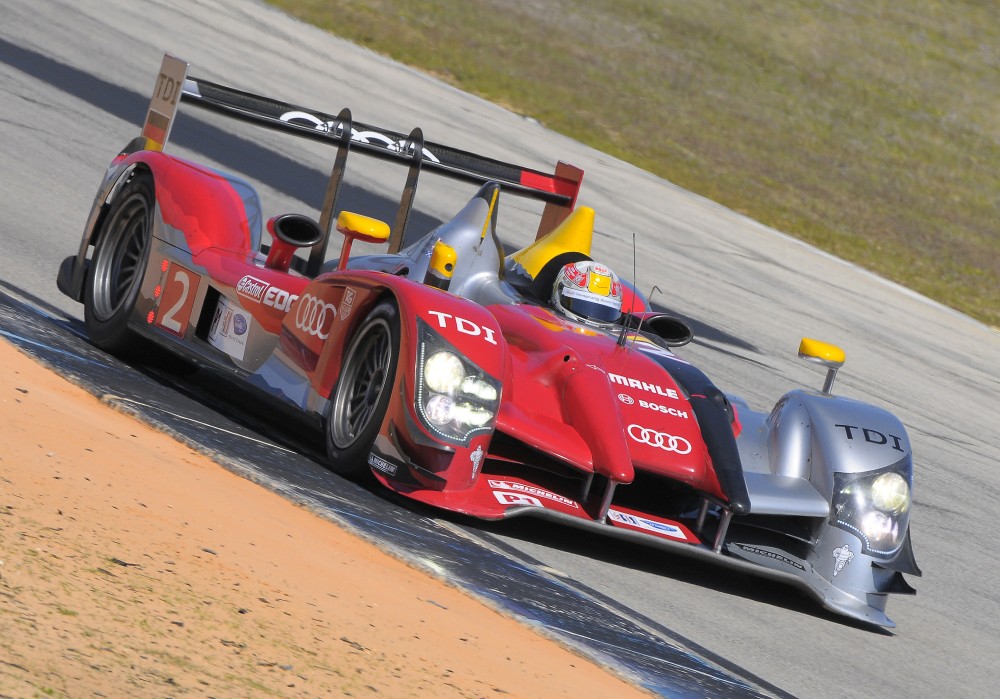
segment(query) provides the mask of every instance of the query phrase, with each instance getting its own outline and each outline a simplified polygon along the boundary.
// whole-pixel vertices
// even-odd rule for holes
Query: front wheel
[[[357,479],[369,472],[367,458],[380,429],[387,411],[395,378],[400,346],[400,326],[399,313],[395,303],[388,301],[379,304],[373,309],[350,342],[343,361],[340,375],[328,406],[326,432],[326,444],[331,470],[346,477]]]
[[[127,325],[139,294],[151,245],[154,204],[153,178],[148,172],[136,171],[116,198],[100,231],[84,290],[84,316],[88,335],[97,346],[111,353],[122,354],[134,348],[137,339]]]

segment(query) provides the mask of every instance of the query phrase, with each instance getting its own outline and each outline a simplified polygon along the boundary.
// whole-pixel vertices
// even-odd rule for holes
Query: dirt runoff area
[[[30,359],[5,341],[0,341],[0,618],[0,697],[486,697],[649,698],[648,694],[468,596],[383,553],[335,525],[234,474],[170,438],[114,410]]]

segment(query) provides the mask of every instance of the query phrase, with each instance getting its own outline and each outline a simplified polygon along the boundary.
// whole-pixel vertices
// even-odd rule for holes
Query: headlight
[[[880,475],[872,484],[872,503],[880,510],[894,514],[902,514],[908,510],[910,503],[910,494],[908,482],[899,473],[890,472]]]
[[[498,396],[497,389],[491,384],[484,380],[468,376],[462,381],[461,388],[461,392],[487,402],[496,401]]]
[[[455,413],[455,406],[453,400],[446,396],[441,394],[435,394],[428,400],[424,409],[424,413],[428,420],[437,425],[446,425],[454,419]]]
[[[416,411],[424,426],[434,435],[443,441],[459,444],[468,444],[470,438],[475,434],[491,430],[499,404],[500,394],[500,383],[462,355],[449,343],[422,321],[418,321],[419,333],[416,374]]]
[[[424,364],[424,375],[428,388],[439,393],[452,394],[460,387],[466,378],[465,367],[457,355],[447,351],[438,351],[429,357]]]
[[[907,531],[911,498],[909,472],[910,467],[908,460],[902,470],[888,469],[858,474],[836,473],[831,523],[856,535],[862,540],[864,553],[877,557],[888,558],[895,554],[902,544]]]

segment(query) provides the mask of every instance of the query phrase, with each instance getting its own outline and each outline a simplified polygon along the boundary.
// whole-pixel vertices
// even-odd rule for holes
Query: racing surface
[[[508,112],[389,62],[249,1],[132,3],[122,0],[82,6],[69,2],[0,3],[0,93],[2,287],[58,321],[37,339],[16,327],[51,323],[24,309],[4,330],[49,345],[65,336],[87,371],[113,361],[81,345],[75,334],[83,309],[60,295],[53,282],[60,260],[75,251],[91,199],[110,158],[137,132],[163,50],[192,62],[192,74],[335,113],[348,105],[359,120],[406,132],[419,125],[428,139],[544,170],[564,159],[586,171],[580,202],[597,209],[594,255],[645,289],[658,284],[657,304],[695,320],[699,341],[681,350],[727,391],[743,395],[756,409],[767,409],[791,387],[822,385],[822,372],[794,358],[800,336],[838,343],[848,352],[835,391],[888,408],[905,423],[914,447],[915,499],[912,528],[915,555],[925,577],[915,580],[916,598],[893,597],[886,612],[900,625],[893,634],[842,622],[782,587],[649,549],[600,540],[532,520],[476,526],[405,508],[342,482],[307,459],[279,476],[302,478],[293,490],[341,513],[345,500],[394,514],[394,525],[379,535],[391,543],[432,533],[450,544],[468,536],[488,542],[497,567],[552,584],[551,605],[587,627],[595,611],[574,608],[578,598],[605,610],[618,626],[619,657],[640,655],[627,644],[644,634],[657,638],[656,678],[670,647],[698,652],[771,692],[813,697],[920,696],[992,696],[994,650],[1000,646],[1000,603],[993,586],[1000,568],[994,533],[1000,477],[995,467],[1000,439],[1000,335],[983,326]],[[268,214],[290,211],[316,213],[333,152],[182,108],[171,150],[264,181],[261,193]],[[399,197],[403,172],[349,164],[344,206],[370,215]],[[410,226],[421,227],[454,213],[471,193],[468,186],[422,177]],[[500,203],[500,234],[513,244],[531,239],[537,211],[509,196]],[[137,373],[155,395],[188,401],[179,390]],[[462,553],[447,558],[462,576],[481,565]],[[719,693],[755,691],[717,675]],[[498,588],[497,597],[528,605],[514,589]],[[218,413],[196,401],[184,410]],[[534,573],[536,563],[567,577]]]

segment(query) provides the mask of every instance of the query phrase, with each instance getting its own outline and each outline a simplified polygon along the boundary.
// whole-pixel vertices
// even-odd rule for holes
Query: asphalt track
[[[109,158],[136,133],[162,52],[168,50],[192,62],[194,75],[334,112],[349,105],[358,119],[405,132],[420,125],[429,139],[543,169],[562,159],[587,171],[581,202],[597,209],[596,254],[645,288],[655,283],[664,291],[659,303],[701,322],[701,340],[684,351],[725,389],[744,395],[755,408],[766,409],[785,391],[802,384],[818,386],[823,377],[793,357],[801,335],[840,343],[849,357],[836,388],[841,393],[887,407],[903,419],[915,448],[916,474],[913,532],[916,557],[925,573],[915,598],[894,598],[886,611],[900,626],[894,633],[870,631],[821,612],[789,590],[681,559],[525,521],[472,529],[375,499],[401,519],[380,537],[387,542],[433,530],[494,543],[497,567],[530,570],[558,590],[571,590],[682,653],[692,651],[762,683],[761,690],[813,697],[924,696],[994,696],[994,656],[1000,645],[997,547],[1000,338],[995,331],[519,117],[319,32],[249,0],[73,3],[0,1],[0,241],[0,277],[6,289],[52,317],[57,330],[73,338],[82,309],[59,295],[53,282],[59,261],[75,249],[91,199]],[[330,152],[189,111],[177,127],[174,151],[261,179],[266,211],[314,211]],[[350,163],[351,209],[375,214],[398,194],[402,174]],[[470,194],[467,188],[429,177],[417,193],[418,225],[452,214]],[[535,210],[509,197],[501,203],[501,233],[515,244],[530,238]],[[359,495],[313,464],[304,490],[333,508]],[[112,361],[73,345],[88,371]],[[178,390],[153,381],[150,395],[186,399]],[[189,417],[209,408],[195,401],[178,414]],[[509,588],[497,587],[495,599],[519,601]],[[468,562],[456,554],[446,559],[465,575]],[[10,333],[41,341],[18,330],[29,322],[19,315]],[[735,684],[708,695],[748,691]],[[555,596],[549,610],[564,607],[567,597]],[[575,630],[595,628],[584,614]]]

